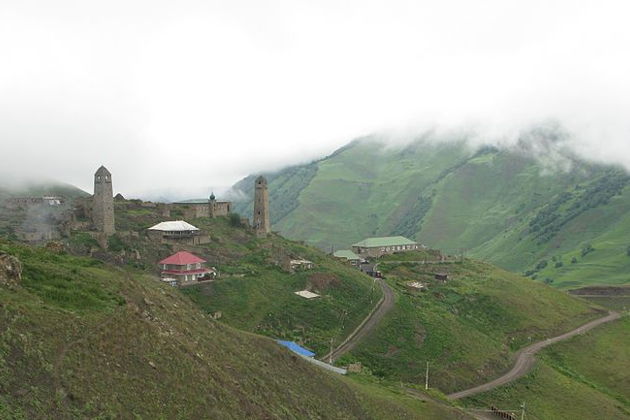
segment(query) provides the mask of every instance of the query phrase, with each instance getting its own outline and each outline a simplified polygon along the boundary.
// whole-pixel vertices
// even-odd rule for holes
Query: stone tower
[[[94,190],[92,216],[93,223],[97,231],[110,235],[115,233],[114,214],[114,206],[112,180],[111,173],[102,165],[96,172],[94,176]]]
[[[269,196],[266,179],[262,176],[261,176],[256,179],[255,184],[254,210],[253,221],[253,226],[257,236],[265,236],[271,232],[269,205]]]

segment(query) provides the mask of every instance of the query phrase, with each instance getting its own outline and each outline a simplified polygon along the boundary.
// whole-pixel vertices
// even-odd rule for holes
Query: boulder
[[[20,261],[15,257],[0,251],[0,285],[16,285],[21,282],[22,270],[22,265]]]
[[[63,243],[55,241],[49,241],[45,246],[46,249],[53,253],[58,254],[62,254],[65,252],[65,248]]]

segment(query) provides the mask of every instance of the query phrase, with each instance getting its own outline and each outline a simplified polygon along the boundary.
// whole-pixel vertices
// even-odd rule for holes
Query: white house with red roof
[[[163,280],[168,281],[167,279],[175,279],[178,284],[184,284],[194,282],[205,279],[210,279],[216,276],[215,270],[210,268],[205,267],[206,260],[186,251],[180,251],[158,262],[159,267],[161,271],[161,276]]]

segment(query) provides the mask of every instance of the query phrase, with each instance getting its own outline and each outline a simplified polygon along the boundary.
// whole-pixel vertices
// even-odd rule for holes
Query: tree
[[[230,225],[233,227],[242,227],[241,218],[239,214],[237,213],[230,213],[229,218]]]
[[[588,243],[582,248],[581,255],[583,257],[592,252],[595,250],[591,244],[589,243]]]

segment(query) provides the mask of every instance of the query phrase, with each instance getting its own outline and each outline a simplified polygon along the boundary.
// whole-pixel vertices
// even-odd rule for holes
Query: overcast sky
[[[531,123],[550,118],[559,119],[575,137],[575,148],[585,156],[630,164],[630,1],[529,0],[351,1],[262,1],[58,0],[52,1],[0,0],[0,173],[44,175],[79,186],[91,192],[92,172],[103,163],[114,173],[115,190],[135,197],[160,190],[183,191],[195,196],[228,186],[246,174],[321,157],[356,137],[376,130],[476,124],[488,138],[502,138]]]

